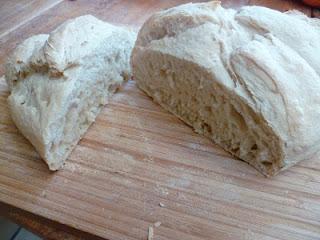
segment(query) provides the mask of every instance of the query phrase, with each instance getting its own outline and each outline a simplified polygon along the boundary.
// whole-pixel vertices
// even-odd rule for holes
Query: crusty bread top
[[[64,69],[76,65],[88,54],[92,54],[92,50],[96,48],[105,40],[105,36],[111,35],[121,28],[119,28],[102,21],[90,15],[86,15],[65,22],[54,31],[50,35],[44,47],[44,53],[49,66],[51,75],[58,75],[62,73]]]
[[[37,57],[42,50],[43,46],[48,38],[49,35],[45,34],[40,34],[31,37],[27,39],[19,45],[16,48],[9,57],[6,63],[5,77],[10,90],[14,87],[17,82],[25,78],[29,73],[32,69],[32,65],[37,65],[35,64],[41,60],[36,60]]]
[[[87,55],[94,54],[94,50],[108,37],[116,38],[120,34],[129,30],[112,25],[102,21],[90,15],[85,15],[77,18],[68,20],[48,35],[44,34],[33,36],[26,40],[15,49],[9,58],[6,65],[6,77],[10,90],[13,85],[13,82],[22,80],[31,71],[48,71],[50,77],[58,77],[63,76],[63,71],[73,66],[79,65],[80,61],[83,61]]]

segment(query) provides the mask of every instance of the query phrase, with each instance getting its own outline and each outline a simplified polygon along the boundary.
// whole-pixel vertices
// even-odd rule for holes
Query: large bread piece
[[[6,78],[11,94],[8,98],[8,102],[13,120],[24,136],[30,141],[52,171],[61,168],[69,154],[94,120],[101,109],[105,105],[112,94],[130,74],[130,66],[129,61],[132,48],[136,38],[136,34],[123,28],[114,26],[99,20],[92,16],[86,15],[67,21],[50,34],[36,35],[26,40],[14,50],[6,65]]]
[[[320,130],[319,126],[320,108],[320,21],[308,17],[297,11],[283,13],[263,7],[244,7],[238,10],[224,9],[218,2],[187,4],[157,13],[147,20],[140,31],[131,57],[132,71],[138,86],[162,106],[193,127],[195,131],[208,137],[235,156],[247,162],[267,176],[271,176],[302,160],[314,156],[320,149]]]

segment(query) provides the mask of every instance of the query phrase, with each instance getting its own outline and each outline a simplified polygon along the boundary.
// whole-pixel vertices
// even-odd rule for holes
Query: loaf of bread
[[[271,176],[302,160],[313,157],[320,149],[320,20],[309,18],[296,10],[284,13],[262,7],[252,6],[244,7],[238,10],[224,9],[218,1],[183,5],[157,13],[147,20],[140,31],[131,58],[132,72],[138,86],[162,106],[194,128],[196,132],[203,134],[211,139],[233,155],[245,161],[267,176]]]
[[[49,35],[43,34],[31,37],[18,46],[7,61],[5,75],[11,94],[8,98],[8,102],[13,120],[23,135],[30,141],[52,171],[61,168],[69,154],[94,120],[103,106],[108,102],[108,98],[112,95],[124,80],[128,79],[130,72],[129,58],[136,38],[135,33],[126,29],[114,26],[99,20],[92,16],[86,15],[65,22]]]

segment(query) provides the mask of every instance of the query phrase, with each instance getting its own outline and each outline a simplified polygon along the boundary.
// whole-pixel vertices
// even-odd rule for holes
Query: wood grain
[[[312,8],[312,17],[319,18],[320,18],[320,9],[318,9],[314,8],[313,10]]]
[[[16,218],[25,225],[30,224],[23,212],[30,212],[32,216],[37,216],[45,221],[32,218],[31,224],[34,230],[45,228],[49,231],[78,231],[89,233],[85,239],[92,237],[110,239],[147,239],[148,227],[158,221],[162,222],[161,226],[154,229],[155,239],[320,239],[320,172],[319,157],[303,162],[272,179],[266,179],[245,163],[234,159],[210,141],[198,135],[176,118],[162,109],[136,88],[134,82],[130,81],[115,95],[110,103],[102,112],[69,158],[64,169],[55,173],[50,173],[29,142],[22,137],[11,120],[6,103],[8,92],[6,85],[2,78],[0,85],[0,210],[9,205],[12,209],[11,218]],[[153,12],[161,8],[170,7],[187,1],[141,1],[120,0],[116,1],[78,1],[61,2],[0,39],[0,73],[3,73],[3,63],[5,58],[17,43],[31,35],[42,32],[49,32],[66,19],[88,13],[117,24],[128,24],[138,26]],[[248,2],[224,1],[222,4],[237,7]],[[283,10],[294,3],[289,2],[271,6]],[[258,4],[268,5],[271,1],[260,1]],[[49,238],[58,239],[64,238],[53,234]],[[51,222],[58,223],[50,229]]]
[[[1,0],[0,15],[0,38],[13,31],[24,24],[29,21],[33,18],[40,15],[47,10],[51,8],[61,2],[63,0],[49,0],[45,1],[39,0]]]
[[[296,9],[305,13],[306,15],[311,16],[311,13],[312,11],[310,7],[304,4],[300,1],[294,0],[289,0],[285,1],[281,0],[280,1],[270,0],[249,0],[249,5],[256,5],[263,6],[282,11],[286,11]]]
[[[196,134],[188,127],[156,105],[136,88],[133,82],[129,82],[114,98],[101,114],[72,154],[63,170],[53,174],[48,172],[47,168],[30,145],[18,132],[11,121],[5,103],[0,106],[1,113],[0,156],[0,199],[4,202],[84,231],[109,239],[141,239],[146,238],[148,226],[157,221],[161,221],[162,225],[156,229],[156,239],[199,239],[214,236],[218,239],[244,239],[249,236],[261,239],[317,239],[320,235],[320,180],[318,158],[304,162],[273,179],[266,179],[246,164],[240,161],[231,159],[228,155],[209,141]],[[5,98],[7,93],[2,84],[1,98]],[[160,201],[166,207],[159,207]]]

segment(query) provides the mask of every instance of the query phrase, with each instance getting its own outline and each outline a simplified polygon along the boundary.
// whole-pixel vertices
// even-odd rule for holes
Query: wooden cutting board
[[[38,216],[40,220],[34,224],[33,229],[50,229],[48,225],[55,223],[58,229],[68,232],[77,231],[83,238],[128,239],[147,239],[149,227],[156,222],[161,222],[160,227],[154,227],[154,239],[288,239],[320,239],[320,157],[305,161],[268,180],[244,162],[234,159],[211,141],[195,133],[189,127],[154,103],[136,87],[135,83],[131,81],[124,85],[100,114],[95,122],[70,156],[63,170],[51,174],[30,144],[18,131],[11,120],[6,101],[8,94],[6,83],[2,78],[0,84],[0,213],[9,209],[31,217]],[[49,32],[66,19],[89,13],[109,22],[138,26],[155,11],[183,3],[188,1],[151,0],[147,1],[114,0],[78,1],[14,1],[4,0],[0,9],[0,27],[0,76],[4,73],[3,64],[7,56],[17,43],[34,34]],[[237,7],[247,4],[261,4],[282,10],[298,8],[310,16],[313,10],[291,1],[224,1],[223,4],[230,7]],[[11,9],[11,15],[6,11],[6,7]],[[12,7],[12,3],[19,4],[19,7]],[[66,239],[65,235],[54,239]],[[17,14],[22,18],[17,22]],[[38,10],[33,14],[35,6]]]

